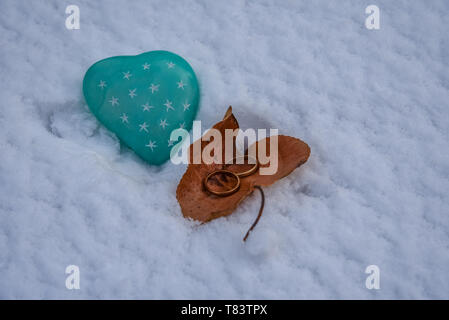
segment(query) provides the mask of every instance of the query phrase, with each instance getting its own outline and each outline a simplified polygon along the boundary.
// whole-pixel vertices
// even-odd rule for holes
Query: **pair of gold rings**
[[[233,172],[229,170],[224,169],[216,170],[208,174],[204,179],[203,184],[206,190],[210,193],[218,196],[225,197],[233,194],[239,190],[241,183],[240,178],[246,177],[251,175],[257,171],[259,167],[259,163],[255,158],[244,155],[246,156],[237,157],[233,158],[232,161],[223,166],[225,167],[231,164],[234,164],[234,160],[241,159],[247,160],[251,159],[255,162],[252,168],[246,171],[238,173]],[[223,174],[232,177],[236,180],[236,184],[230,189],[223,191],[216,191],[211,189],[208,184],[209,180],[213,177],[220,174]]]

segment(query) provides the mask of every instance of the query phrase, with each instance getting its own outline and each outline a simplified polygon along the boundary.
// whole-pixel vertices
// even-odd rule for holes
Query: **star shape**
[[[178,88],[177,86],[178,90],[180,88],[184,90],[184,86],[186,86],[185,82],[184,84],[182,80],[181,79],[178,83],[177,81]]]
[[[152,83],[150,87],[148,88],[152,91],[152,95],[155,91],[158,91],[159,90],[159,86],[161,85],[158,84],[156,85]]]
[[[146,62],[142,65],[143,69],[144,70],[148,70],[149,69],[151,65]]]
[[[168,147],[169,147],[173,146],[175,141],[169,139],[168,142]]]
[[[130,123],[128,121],[128,117],[124,112],[120,118],[122,119],[122,123]]]
[[[119,99],[113,96],[109,102],[110,102],[112,106],[117,105],[119,105],[118,99],[119,101]]]
[[[165,104],[163,105],[166,106],[166,110],[168,113],[169,109],[175,110],[174,109],[172,105],[172,102],[167,99]]]
[[[167,67],[170,69],[174,68],[175,64],[171,62],[169,62],[168,64],[167,62]]]
[[[107,86],[105,81],[101,80],[100,79],[100,84],[99,82],[98,87],[101,87],[101,89],[105,89],[103,88]]]
[[[190,104],[188,104],[187,102],[183,104],[184,110],[183,111],[189,110]]]
[[[165,119],[163,120],[161,120],[159,125],[160,125],[164,130],[166,126],[168,126],[167,120]]]
[[[138,95],[135,93],[137,89],[136,88],[131,90],[129,90],[129,95],[132,99],[133,98]]]
[[[150,111],[150,109],[154,108],[153,106],[149,105],[148,101],[146,104],[142,105],[143,109],[143,111]]]
[[[147,145],[144,145],[152,150],[151,151],[153,151],[153,149],[157,147],[156,143],[154,142],[156,141],[151,141],[151,139]]]
[[[128,70],[127,72],[123,72],[123,79],[125,79],[129,80],[132,75]]]
[[[144,123],[139,125],[140,127],[139,131],[145,130],[144,131],[148,132],[148,129],[147,128],[148,126],[145,121]]]
[[[185,122],[184,122],[180,124],[179,127],[180,129],[184,129],[185,125]]]

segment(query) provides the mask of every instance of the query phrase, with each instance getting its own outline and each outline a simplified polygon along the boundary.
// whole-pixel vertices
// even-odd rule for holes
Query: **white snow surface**
[[[1,0],[0,11],[0,299],[40,298],[237,299],[326,299],[449,298],[449,57],[449,2],[444,0],[384,1],[194,1],[31,1]],[[310,161],[266,190],[265,212],[246,244],[241,239],[256,216],[261,198],[256,191],[231,215],[203,225],[184,219],[174,194],[186,167],[168,162],[160,167],[148,166],[104,128],[88,110],[81,91],[83,75],[91,64],[109,56],[138,54],[150,50],[168,50],[183,56],[195,69],[202,90],[198,118],[207,128],[221,119],[228,105],[232,105],[242,128],[279,128],[279,133],[298,137],[311,145]],[[65,29],[65,8],[72,3],[80,6],[81,30]],[[365,29],[365,7],[373,3],[380,7],[380,30]],[[80,290],[67,290],[65,268],[72,264],[80,267]],[[367,290],[365,268],[373,264],[380,267],[380,290]]]

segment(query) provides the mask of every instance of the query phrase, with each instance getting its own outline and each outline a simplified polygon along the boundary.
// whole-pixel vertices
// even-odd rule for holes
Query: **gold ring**
[[[249,160],[250,158],[255,160],[255,164],[254,165],[251,169],[244,172],[239,173],[235,173],[236,176],[241,177],[245,177],[251,175],[258,170],[259,166],[259,163],[256,158],[252,157],[251,157],[248,155],[243,155],[245,156],[234,157],[231,161],[231,162],[226,163],[225,166],[227,165],[234,164],[234,160],[240,159],[241,158]]]
[[[203,179],[203,184],[207,191],[211,193],[212,194],[223,197],[228,196],[236,192],[237,192],[240,187],[240,179],[238,175],[233,172],[226,170],[217,170],[208,174],[204,180]],[[213,176],[220,173],[222,173],[233,176],[237,179],[237,181],[236,185],[232,188],[228,190],[224,191],[215,191],[210,189],[208,185],[208,180]]]

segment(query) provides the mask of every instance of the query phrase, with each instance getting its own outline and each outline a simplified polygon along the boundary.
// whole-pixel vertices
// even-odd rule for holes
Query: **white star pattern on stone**
[[[153,149],[157,147],[156,143],[154,142],[156,141],[151,141],[151,139],[147,145],[144,145],[152,150],[151,151],[153,151]]]
[[[174,109],[172,105],[172,102],[171,102],[167,99],[165,104],[163,105],[166,106],[166,110],[168,113],[169,109],[175,110]]]
[[[175,64],[171,62],[170,62],[166,64],[168,65],[167,66],[169,69],[174,68]]]
[[[178,89],[180,88],[184,90],[184,86],[186,86],[186,85],[182,80],[178,82],[177,81]]]
[[[169,147],[173,146],[175,141],[173,141],[169,139],[168,142],[168,147]]]
[[[151,65],[146,62],[142,65],[143,69],[144,70],[148,70],[149,69]]]
[[[167,127],[168,125],[166,118],[165,120],[161,120],[159,125],[164,129],[165,129],[166,125]]]
[[[108,101],[110,102],[112,106],[117,105],[119,105],[118,99],[119,101],[119,99],[115,97],[112,97],[111,100]]]
[[[128,121],[128,117],[124,112],[120,118],[122,119],[122,123],[130,123]]]
[[[129,80],[132,75],[128,70],[127,72],[123,72],[123,79],[125,79]]]
[[[183,104],[183,106],[184,110],[182,111],[184,111],[189,110],[190,104],[188,104],[187,102]]]
[[[153,106],[149,105],[148,101],[146,104],[142,105],[143,109],[143,111],[150,111],[150,109],[154,108]]]
[[[107,86],[105,81],[101,80],[100,79],[100,84],[99,82],[98,87],[101,87],[101,89],[105,89],[103,88]]]
[[[179,127],[180,129],[184,129],[185,125],[185,122],[184,122],[180,124]]]
[[[144,131],[148,132],[148,129],[147,128],[148,126],[145,121],[144,123],[139,125],[140,127],[139,131],[145,130]]]
[[[135,93],[137,89],[136,88],[131,90],[129,90],[129,95],[132,99],[133,98],[138,95]]]
[[[156,91],[160,90],[159,89],[159,85],[160,87],[159,83],[158,85],[151,84],[151,87],[148,88],[152,91],[152,94]]]

